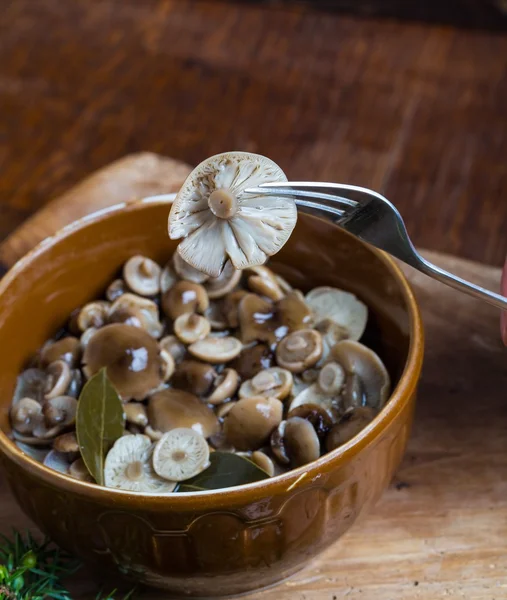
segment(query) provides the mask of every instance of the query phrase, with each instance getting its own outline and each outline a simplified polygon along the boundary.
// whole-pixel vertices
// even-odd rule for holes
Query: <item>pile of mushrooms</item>
[[[150,494],[170,493],[178,485],[208,468],[210,451],[235,452],[253,461],[271,477],[307,463],[351,440],[373,419],[389,397],[389,375],[377,354],[359,342],[367,324],[367,307],[353,295],[335,288],[319,287],[304,295],[264,265],[238,271],[228,261],[220,275],[214,278],[199,272],[176,253],[163,268],[148,257],[134,256],[125,264],[119,277],[110,283],[102,299],[95,300],[74,311],[60,336],[45,343],[29,368],[20,374],[10,412],[14,440],[22,450],[51,468],[81,480],[93,481],[82,461],[75,431],[76,410],[82,385],[103,367],[123,402],[126,428],[107,455],[104,474],[106,486]]]

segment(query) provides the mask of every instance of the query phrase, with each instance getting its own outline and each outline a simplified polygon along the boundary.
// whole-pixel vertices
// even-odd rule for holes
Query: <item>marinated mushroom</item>
[[[171,383],[174,388],[190,392],[198,396],[204,396],[209,393],[217,376],[217,373],[212,365],[203,363],[195,360],[184,360],[177,366],[173,375]]]
[[[305,370],[315,365],[321,357],[322,353],[322,339],[320,334],[316,331],[312,329],[303,329],[294,332],[288,335],[279,342],[276,351],[276,358],[279,365],[294,373],[301,373]]]
[[[377,410],[383,407],[389,396],[390,388],[390,377],[384,365],[376,353],[358,342],[350,340],[346,340],[340,342],[333,347],[331,351],[332,359],[340,364],[345,371],[348,377],[356,375],[362,384],[363,404]]]
[[[317,323],[314,328],[322,335],[323,352],[320,360],[317,366],[324,364],[328,360],[330,353],[332,347],[337,343],[348,338],[350,333],[346,329],[330,319],[325,318]]]
[[[84,331],[80,338],[80,343],[82,350],[84,350],[93,336],[99,330],[95,327],[91,327]]]
[[[81,392],[83,385],[83,377],[80,369],[76,368],[71,371],[71,377],[70,382],[65,393],[67,395],[72,397],[77,398]]]
[[[238,401],[228,413],[224,421],[224,431],[227,441],[240,451],[256,450],[262,447],[268,440],[272,432],[281,423],[283,412],[283,406],[279,399],[273,398],[267,398],[259,396],[242,399]]]
[[[280,300],[285,296],[275,280],[270,279],[256,275],[253,275],[248,278],[247,283],[249,288],[252,292],[265,297],[275,302]]]
[[[233,368],[227,368],[213,380],[213,388],[211,393],[206,400],[209,404],[218,405],[224,403],[233,397],[237,390],[240,380],[238,373]]]
[[[263,452],[259,450],[253,452],[250,458],[256,465],[267,473],[272,478],[275,474],[275,466],[272,460],[268,455]]]
[[[170,353],[162,349],[160,350],[161,368],[161,372],[162,380],[165,382],[169,381],[173,374],[175,369],[175,364],[174,359]]]
[[[69,432],[58,436],[53,440],[53,449],[61,453],[73,455],[79,452],[79,445],[76,436],[75,432]]]
[[[232,401],[221,404],[216,407],[216,414],[219,419],[224,420],[226,416],[232,409],[237,403],[238,402]]]
[[[295,203],[289,199],[245,193],[246,188],[257,187],[260,183],[287,181],[284,173],[275,163],[263,156],[241,152],[230,152],[213,156],[200,164],[187,178],[172,205],[169,218],[169,235],[171,239],[183,238],[178,247],[178,253],[195,268],[213,277],[219,276],[228,258],[236,269],[262,264],[285,244],[296,224],[297,214]]]
[[[163,433],[159,431],[154,429],[149,425],[147,426],[146,426],[144,430],[144,434],[148,436],[153,442],[160,440],[163,434]]]
[[[289,411],[287,417],[289,419],[293,417],[299,417],[305,419],[311,423],[317,434],[320,439],[325,437],[333,426],[335,422],[330,416],[327,410],[320,405],[310,403],[306,403],[296,407]]]
[[[191,428],[176,428],[164,434],[156,444],[153,454],[153,466],[156,473],[164,479],[172,481],[183,481],[191,478],[205,470],[209,465],[209,447],[204,437]]]
[[[260,343],[244,347],[238,357],[229,365],[235,369],[243,380],[250,379],[254,377],[258,372],[264,369],[268,369],[272,367],[274,362],[274,356],[268,345]]]
[[[128,287],[134,292],[141,296],[154,296],[160,292],[160,287],[161,267],[155,262],[147,257],[136,255],[129,259],[125,264],[123,270],[123,278]]]
[[[218,277],[212,277],[208,278],[204,286],[208,295],[209,299],[216,299],[224,297],[228,294],[239,284],[241,277],[241,271],[234,268],[234,267],[229,260],[225,265],[222,271]]]
[[[242,349],[242,344],[237,338],[228,336],[224,337],[215,337],[209,336],[190,345],[188,349],[192,355],[199,359],[213,364],[226,363],[232,360],[238,356]]]
[[[338,423],[333,426],[326,439],[326,449],[329,452],[351,440],[354,437],[372,421],[375,415],[375,411],[369,407],[357,407],[349,410],[345,413]]]
[[[178,252],[174,252],[172,259],[172,263],[174,270],[178,276],[182,279],[196,283],[201,284],[205,282],[209,279],[208,275],[196,269],[182,258]]]
[[[23,398],[11,406],[10,413],[10,418],[12,426],[15,430],[22,434],[31,434],[37,424],[41,422],[43,417],[41,404],[37,401],[31,398]]]
[[[64,474],[68,472],[69,467],[69,463],[65,454],[52,449],[46,456],[43,461],[43,465],[51,469]]]
[[[302,466],[318,459],[320,455],[320,442],[316,432],[313,426],[308,420],[298,417],[292,417],[287,420],[285,428],[285,447],[291,463],[295,467]]]
[[[209,321],[203,316],[193,313],[186,313],[179,316],[174,322],[174,332],[181,341],[187,344],[191,344],[205,338],[211,332],[211,326]]]
[[[80,331],[83,333],[88,329],[92,327],[96,329],[101,328],[107,321],[110,309],[110,303],[105,301],[94,301],[83,306],[79,312],[77,318],[77,325]]]
[[[305,297],[307,303],[314,313],[316,322],[322,321],[324,319],[329,319],[333,321],[348,332],[348,338],[354,340],[359,340],[362,336],[366,327],[368,316],[368,310],[365,304],[359,300],[355,295],[335,288],[325,286],[312,289]]]
[[[133,492],[141,492],[153,494],[162,494],[172,492],[177,484],[158,477],[152,466],[152,441],[145,435],[138,434],[123,436],[116,441],[106,456],[104,471],[105,484],[107,487],[125,490]]]
[[[108,301],[113,303],[115,301],[123,294],[128,292],[128,288],[126,284],[123,279],[116,279],[109,285],[106,291],[106,297]]]
[[[50,364],[60,360],[66,362],[71,368],[78,365],[81,355],[81,348],[80,341],[77,337],[69,336],[56,341],[45,344],[40,353],[40,362],[42,367],[46,367]]]
[[[278,463],[282,465],[286,465],[290,464],[290,460],[285,445],[285,430],[287,422],[288,421],[284,420],[280,422],[277,428],[274,429],[270,437],[270,447],[272,452]]]
[[[93,478],[90,474],[82,458],[78,458],[70,464],[68,470],[68,474],[74,478],[86,482],[94,482]]]
[[[142,427],[146,427],[148,424],[148,419],[146,409],[144,405],[138,402],[127,402],[123,407],[124,412],[127,423],[128,423]]]
[[[108,377],[124,401],[132,399],[143,400],[151,390],[155,389],[162,383],[161,370],[161,361],[156,341],[147,332],[142,329],[122,324],[110,324],[97,331],[90,340],[85,350],[83,358],[85,375],[90,376],[98,372],[101,368],[106,367]]]
[[[209,300],[205,289],[200,285],[195,283],[184,281],[177,281],[162,297],[162,308],[165,314],[173,320],[177,319],[181,315],[187,313],[197,313],[204,314],[209,306]]]
[[[159,345],[160,349],[169,352],[172,356],[175,362],[176,363],[181,362],[185,356],[186,352],[185,346],[180,342],[176,336],[172,335],[168,335],[160,340]]]
[[[205,313],[205,316],[208,320],[210,324],[211,329],[218,331],[222,331],[228,328],[228,324],[224,312],[223,304],[219,301],[210,301],[209,307]]]
[[[72,374],[68,363],[62,360],[58,360],[50,364],[47,369],[47,375],[45,391],[46,391],[45,396],[44,396],[46,400],[60,396],[62,396],[66,391],[71,382]]]
[[[148,419],[151,426],[154,430],[164,433],[176,428],[192,428],[206,438],[217,433],[219,429],[218,420],[214,412],[194,395],[184,391],[175,389],[166,389],[155,393],[150,398],[148,404]]]
[[[291,390],[293,382],[292,374],[288,370],[278,367],[274,367],[269,369],[263,370],[258,373],[251,379],[243,382],[239,390],[239,398],[246,398],[254,396],[261,396],[277,398],[282,400],[288,396]]]
[[[24,371],[18,376],[12,402],[13,405],[23,398],[30,398],[39,402],[43,402],[46,385],[46,374],[43,370],[35,368],[29,368]]]
[[[227,323],[230,328],[237,328],[239,325],[239,305],[241,301],[248,293],[246,290],[240,289],[226,295],[226,296],[223,300],[223,313]]]
[[[332,421],[336,422],[341,413],[341,398],[339,394],[326,394],[316,382],[301,391],[291,402],[288,408],[289,413],[290,413],[299,406],[307,404],[317,405],[327,412]]]
[[[338,363],[334,362],[330,362],[324,366],[318,375],[317,381],[320,388],[324,393],[331,395],[339,394],[342,390],[345,379],[345,372],[342,366]]]
[[[164,294],[176,283],[180,280],[174,271],[172,264],[172,260],[167,263],[161,273],[160,280],[160,285],[161,293]]]
[[[68,396],[58,396],[47,400],[42,407],[42,411],[47,428],[54,428],[56,427],[61,430],[67,427],[73,426],[75,422],[77,407],[77,401],[74,397]],[[38,435],[37,428],[33,430],[36,437],[43,437],[48,434],[45,432]]]
[[[152,337],[159,338],[162,334],[163,330],[163,326],[160,321],[159,310],[157,304],[151,300],[131,293],[123,293],[111,306],[108,320],[111,323],[123,323],[129,325],[144,328]]]

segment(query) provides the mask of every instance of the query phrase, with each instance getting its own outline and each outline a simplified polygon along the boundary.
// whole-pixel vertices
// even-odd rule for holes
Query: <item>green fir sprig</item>
[[[71,595],[62,582],[66,578],[74,574],[82,566],[80,562],[70,555],[56,547],[48,538],[39,543],[28,531],[23,535],[17,531],[13,531],[12,539],[0,534],[0,600],[72,600]],[[116,590],[105,595],[101,592],[97,595],[95,600],[118,600]],[[123,600],[132,600],[134,591],[133,589]]]

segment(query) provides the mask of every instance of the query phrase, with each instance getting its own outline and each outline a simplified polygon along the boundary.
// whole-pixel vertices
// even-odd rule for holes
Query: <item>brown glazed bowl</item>
[[[168,238],[166,228],[169,206],[159,200],[120,207],[84,218],[41,244],[13,268],[0,283],[0,393],[1,405],[0,460],[13,493],[24,512],[59,545],[99,569],[115,570],[135,580],[168,590],[178,597],[232,595],[273,584],[296,572],[348,530],[360,513],[371,508],[388,484],[403,455],[409,434],[423,355],[423,332],[418,308],[408,284],[392,260],[326,222],[301,214],[293,236],[271,265],[303,291],[320,284],[343,287],[359,295],[370,308],[370,319],[365,339],[383,358],[393,378],[394,392],[380,415],[350,442],[310,464],[273,479],[221,491],[156,497],[108,489],[75,480],[44,467],[21,452],[9,438],[8,411],[17,375],[42,344],[60,328],[74,308],[102,294],[106,286],[129,257],[140,252],[164,264],[176,248]]]

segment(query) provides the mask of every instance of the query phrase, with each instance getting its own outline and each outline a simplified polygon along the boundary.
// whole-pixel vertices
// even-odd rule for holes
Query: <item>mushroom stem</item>
[[[210,195],[208,199],[208,206],[215,216],[222,219],[230,219],[236,214],[238,206],[237,197],[228,189],[223,188],[214,190]]]

